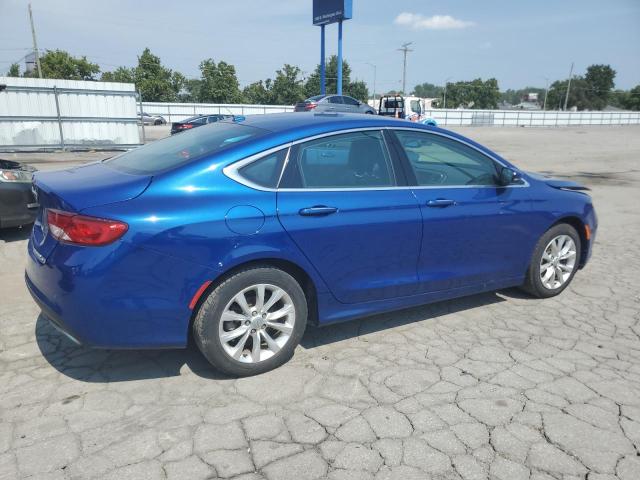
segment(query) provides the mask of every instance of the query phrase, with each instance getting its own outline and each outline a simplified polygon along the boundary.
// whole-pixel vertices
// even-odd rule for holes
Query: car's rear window
[[[268,131],[258,128],[231,122],[218,122],[186,132],[180,133],[121,154],[106,161],[109,166],[132,174],[152,175],[178,166],[204,156],[216,153],[232,146],[237,145],[267,134]]]

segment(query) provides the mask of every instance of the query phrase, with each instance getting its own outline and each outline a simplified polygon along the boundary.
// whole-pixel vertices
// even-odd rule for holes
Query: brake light
[[[178,127],[181,129],[189,129],[193,128],[194,125],[192,124],[183,124]]]
[[[316,108],[318,104],[314,102],[310,102],[310,103],[305,104],[305,110],[311,110]]]
[[[86,216],[58,210],[47,209],[47,221],[50,233],[56,239],[62,242],[88,246],[97,246],[106,245],[113,242],[121,237],[128,229],[128,224],[119,221]]]

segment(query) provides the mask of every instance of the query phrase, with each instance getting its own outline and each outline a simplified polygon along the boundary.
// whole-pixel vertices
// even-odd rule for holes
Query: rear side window
[[[330,189],[388,187],[396,184],[382,133],[378,131],[363,131],[329,136],[297,145],[292,151],[282,188],[326,188]]]
[[[418,186],[488,186],[497,184],[497,168],[494,161],[480,152],[458,141],[430,133],[404,130],[397,130],[395,133],[407,157],[415,175]]]
[[[239,169],[238,172],[242,177],[259,186],[269,188],[277,188],[278,182],[287,150],[286,148],[255,161]]]
[[[107,160],[105,164],[122,171],[133,174],[152,175],[190,162],[196,159],[222,151],[233,146],[238,145],[267,134],[268,131],[258,128],[240,124],[227,122],[218,122],[213,124],[181,133],[146,145],[127,152]]]
[[[342,97],[338,96],[331,96],[333,97],[329,97],[328,102],[334,104],[343,104],[343,102]]]

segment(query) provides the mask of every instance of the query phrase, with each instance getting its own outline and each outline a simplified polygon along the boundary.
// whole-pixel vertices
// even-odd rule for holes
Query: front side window
[[[421,104],[419,100],[411,100],[410,103],[410,107],[412,112],[414,112],[418,114],[421,114],[422,112]]]
[[[296,146],[292,151],[283,186],[287,188],[327,188],[331,189],[388,187],[396,185],[392,168],[381,131],[363,131],[336,135],[313,140]]]
[[[429,133],[398,130],[395,133],[409,161],[419,186],[480,186],[497,185],[498,168],[495,162],[484,154],[455,140]]]
[[[354,106],[358,106],[359,104],[359,102],[353,98],[352,97],[344,96],[343,99],[345,104]]]
[[[207,126],[193,129],[180,134],[165,138],[129,151],[105,161],[105,165],[133,174],[152,175],[187,163],[198,158],[217,153],[231,147],[264,135],[270,132],[259,128],[235,123],[220,122]]]

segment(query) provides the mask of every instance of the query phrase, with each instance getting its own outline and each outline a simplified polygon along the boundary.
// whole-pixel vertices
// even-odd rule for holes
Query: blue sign
[[[350,19],[352,18],[352,0],[313,0],[313,25],[324,25]]]

